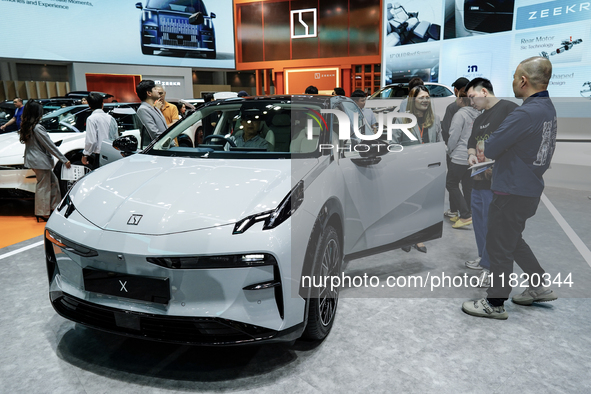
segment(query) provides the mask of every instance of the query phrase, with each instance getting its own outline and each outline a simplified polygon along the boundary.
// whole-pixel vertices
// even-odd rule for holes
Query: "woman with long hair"
[[[409,93],[406,113],[411,113],[417,118],[417,125],[410,129],[418,141],[413,141],[399,130],[399,142],[404,145],[425,143],[442,141],[442,131],[439,117],[434,113],[429,92],[427,88],[423,85],[415,86]],[[408,118],[404,118],[403,123],[409,123],[412,121]]]
[[[63,155],[52,141],[44,127],[39,123],[43,115],[43,107],[37,102],[30,100],[26,104],[24,108],[19,136],[20,142],[25,144],[25,148],[24,165],[34,170],[37,180],[35,196],[35,215],[38,221],[42,220],[46,222],[52,212],[58,205],[61,197],[58,179],[53,172],[54,162],[52,155],[56,157],[69,169],[72,163]]]
[[[398,130],[397,142],[403,145],[433,143],[443,141],[442,136],[442,131],[439,117],[434,113],[428,89],[423,85],[417,85],[409,93],[406,112],[414,115],[417,120],[417,124],[410,130],[416,138],[416,141],[411,140],[407,135]],[[426,253],[427,249],[423,243],[419,243],[411,246],[421,252]],[[404,123],[410,123],[412,119],[406,118],[402,118]],[[410,245],[402,248],[406,252],[410,251]]]

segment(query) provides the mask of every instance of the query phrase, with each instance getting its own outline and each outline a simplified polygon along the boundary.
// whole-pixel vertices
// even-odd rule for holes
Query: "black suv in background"
[[[155,50],[165,51],[180,57],[184,57],[193,54],[200,54],[211,59],[216,58],[215,32],[212,19],[217,16],[213,13],[208,13],[202,0],[147,0],[145,7],[139,1],[135,7],[143,11],[140,20],[141,52],[146,55],[154,55]],[[204,21],[200,24],[195,25],[189,23],[189,18],[195,13],[201,13]]]

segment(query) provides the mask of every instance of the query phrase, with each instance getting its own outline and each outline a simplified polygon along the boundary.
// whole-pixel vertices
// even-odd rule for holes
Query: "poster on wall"
[[[548,89],[552,97],[591,97],[591,77],[588,72],[591,68],[591,5],[589,1],[575,2],[564,0],[436,0],[428,2],[432,10],[440,10],[427,18],[426,6],[421,1],[384,2],[383,16],[382,85],[399,82],[407,82],[414,76],[420,76],[424,81],[437,82],[450,86],[459,77],[473,78],[480,77],[490,79],[498,97],[513,97],[512,84],[513,74],[518,64],[523,60],[533,56],[544,56],[552,62],[553,72]],[[415,33],[417,22],[425,20],[433,24],[442,25],[441,40],[417,38]],[[406,30],[395,29],[400,23],[405,24]]]
[[[402,0],[397,2],[391,1],[385,1],[384,19],[384,45],[386,48],[390,47],[436,41],[440,40],[442,19],[441,14],[441,2],[428,0]]]
[[[11,39],[3,41],[2,56],[7,58],[64,61],[170,66],[221,68],[235,68],[233,18],[232,0],[104,0],[1,0],[0,5],[1,24],[0,32]],[[26,29],[21,27],[26,20]]]
[[[479,0],[445,0],[444,33],[444,39],[467,37],[498,33],[512,30],[515,0],[491,0],[487,1]]]
[[[430,43],[419,46],[405,47],[386,48],[384,54],[386,66],[384,72],[386,84],[401,82],[407,82],[413,77],[417,76],[427,82],[438,82],[439,76],[440,47],[438,43]]]

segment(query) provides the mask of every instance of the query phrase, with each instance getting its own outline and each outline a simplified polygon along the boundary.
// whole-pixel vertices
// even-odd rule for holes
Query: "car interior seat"
[[[290,153],[310,153],[316,151],[318,147],[321,128],[317,123],[313,122],[312,125],[312,139],[309,140],[307,137],[307,127],[303,128],[292,141],[290,145]]]
[[[291,138],[291,116],[287,113],[278,113],[273,116],[271,120],[271,131],[274,132],[275,142],[275,150],[279,152],[289,152],[290,148]]]

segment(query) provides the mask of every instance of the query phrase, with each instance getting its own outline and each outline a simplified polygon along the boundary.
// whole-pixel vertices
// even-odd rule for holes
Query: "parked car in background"
[[[376,92],[369,97],[366,102],[366,107],[376,111],[373,112],[386,112],[394,110],[397,111],[400,104],[408,95],[409,91],[407,83],[399,83],[387,85]],[[454,90],[446,85],[430,82],[425,82],[424,85],[429,91],[432,100],[432,104],[435,112],[443,120],[447,106],[455,100]]]
[[[445,147],[443,142],[409,145],[402,151],[385,149],[397,145],[375,142],[384,149],[366,150],[352,131],[372,132],[357,104],[345,96],[279,96],[231,99],[207,104],[197,109],[194,114],[167,130],[145,150],[95,170],[76,183],[47,223],[45,239],[50,301],[59,315],[88,327],[133,337],[171,342],[222,345],[295,340],[303,335],[319,341],[327,336],[333,324],[338,304],[338,288],[312,286],[305,278],[341,277],[343,261],[440,237],[442,229],[445,177]],[[211,115],[218,117],[213,133],[199,147],[182,147],[172,141]],[[241,135],[258,130],[256,146],[235,146]]]
[[[215,13],[208,13],[202,0],[147,0],[145,7],[139,1],[135,6],[142,11],[140,22],[141,52],[146,55],[154,55],[154,51],[163,51],[181,57],[192,54],[200,54],[211,59],[216,59],[216,51],[215,32],[213,21],[216,17]],[[195,13],[200,13],[201,19],[199,24],[191,24],[190,19]]]
[[[18,133],[13,132],[0,135],[0,197],[7,198],[31,198],[36,188],[36,180],[34,172],[30,169],[24,167],[24,144],[20,143]],[[87,105],[79,105],[59,109],[43,116],[41,123],[46,129],[50,137],[64,155],[73,163],[80,162],[85,141],[86,120],[92,111]],[[135,110],[140,103],[117,103],[115,104],[105,104],[104,110],[114,116],[118,123],[120,134],[130,131],[137,130],[139,122],[125,114],[118,114],[117,110],[121,108],[129,108],[135,115]],[[61,179],[61,162],[56,160],[54,172]],[[68,190],[69,184],[64,181],[60,181],[60,187],[63,195]]]

